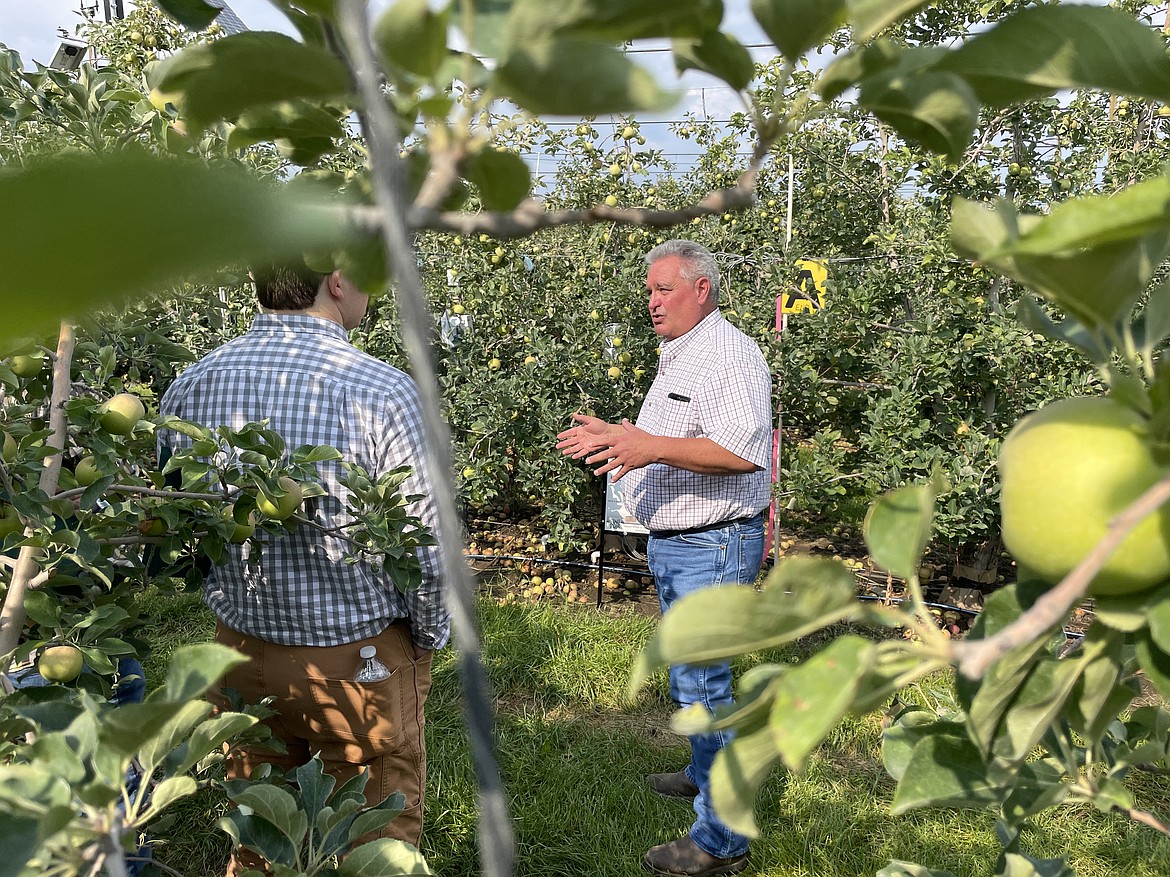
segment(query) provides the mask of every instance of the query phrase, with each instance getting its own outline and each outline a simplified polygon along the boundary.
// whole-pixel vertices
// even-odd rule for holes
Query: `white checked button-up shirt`
[[[236,430],[248,422],[266,419],[290,449],[307,444],[332,446],[375,477],[399,465],[411,465],[414,471],[401,487],[403,493],[424,496],[409,508],[438,536],[438,522],[427,474],[417,388],[406,374],[354,348],[340,324],[307,315],[261,314],[247,334],[229,342],[186,370],[164,394],[160,411],[213,428],[224,424]],[[449,638],[450,624],[441,589],[442,567],[437,547],[418,548],[422,569],[422,587],[405,593],[366,563],[345,563],[346,543],[304,525],[280,538],[263,535],[260,555],[250,558],[251,544],[229,546],[229,559],[214,569],[205,585],[205,602],[227,627],[281,645],[336,646],[374,635],[398,619],[409,619],[415,644],[424,648],[441,648]],[[305,511],[334,526],[351,522],[344,510],[345,488],[339,483],[340,463],[332,462],[317,465],[328,496],[307,500]],[[160,449],[188,446],[191,440],[168,429],[159,433]]]
[[[679,438],[704,437],[761,468],[752,473],[731,475],[701,475],[661,463],[631,471],[622,479],[634,518],[652,531],[689,529],[752,516],[769,504],[772,436],[770,371],[758,345],[715,310],[684,335],[662,344],[658,373],[644,401],[636,425],[650,434]]]

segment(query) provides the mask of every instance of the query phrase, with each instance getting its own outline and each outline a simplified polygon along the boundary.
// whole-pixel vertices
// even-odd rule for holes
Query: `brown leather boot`
[[[643,865],[651,872],[662,877],[720,877],[737,874],[745,869],[749,863],[748,854],[727,858],[719,858],[711,855],[702,849],[687,835],[677,840],[651,848],[644,856]]]
[[[692,800],[698,795],[699,789],[687,776],[684,770],[670,773],[651,774],[647,778],[649,784],[653,791],[664,797]]]

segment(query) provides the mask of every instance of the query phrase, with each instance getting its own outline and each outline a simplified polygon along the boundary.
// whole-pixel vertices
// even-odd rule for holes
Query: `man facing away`
[[[647,556],[664,614],[680,597],[705,587],[754,582],[763,560],[763,512],[770,500],[771,424],[771,375],[757,344],[725,320],[718,310],[719,271],[711,252],[697,243],[674,239],[656,247],[646,256],[650,318],[662,342],[658,373],[644,401],[636,423],[611,424],[579,412],[572,417],[578,424],[559,434],[557,447],[567,456],[600,466],[595,474],[626,478],[625,495],[635,518],[649,530]],[[731,739],[726,732],[691,736],[692,759],[683,771],[649,776],[650,787],[663,796],[693,799],[696,818],[686,837],[651,848],[644,857],[644,865],[655,874],[706,877],[738,873],[748,865],[748,841],[717,818],[710,801],[709,774],[715,755]],[[712,666],[675,665],[670,668],[671,697],[681,706],[699,703],[710,711],[733,702],[730,666],[724,663]]]
[[[419,548],[422,586],[404,593],[385,575],[364,562],[345,564],[346,543],[303,524],[279,538],[261,534],[259,549],[250,542],[231,546],[229,556],[208,577],[203,598],[217,617],[216,641],[245,653],[252,660],[228,673],[222,684],[252,703],[274,696],[273,732],[288,747],[286,755],[256,748],[228,764],[229,777],[247,777],[255,766],[268,762],[285,771],[318,755],[339,783],[367,769],[366,799],[371,805],[400,790],[405,796],[405,811],[379,833],[418,845],[421,836],[425,782],[424,705],[430,686],[431,653],[448,642],[451,622],[441,591],[441,562],[438,547]],[[416,384],[407,375],[353,348],[347,335],[364,317],[369,298],[338,271],[325,276],[296,265],[253,273],[261,308],[249,332],[219,348],[186,370],[164,394],[160,411],[213,428],[266,420],[289,446],[330,445],[375,477],[403,464],[414,467],[401,492],[424,497],[408,509],[438,536],[437,512],[431,498]],[[349,523],[338,462],[318,466],[327,495],[309,500],[303,512],[328,529]],[[392,673],[388,681],[353,683],[362,646],[372,645]],[[160,456],[191,441],[173,431],[160,431]],[[239,851],[228,873],[257,865],[250,853]]]

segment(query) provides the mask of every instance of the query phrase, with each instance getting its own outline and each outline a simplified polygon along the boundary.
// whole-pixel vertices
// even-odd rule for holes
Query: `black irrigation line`
[[[494,554],[490,555],[476,554],[464,554],[465,559],[492,561],[497,559],[506,560],[516,560],[534,562],[549,566],[568,567],[581,569],[596,570],[598,563],[587,563],[576,561],[568,561],[558,560],[542,557],[533,557],[521,555],[510,555]],[[642,576],[649,575],[649,571],[644,568],[636,568],[622,567],[605,564],[605,569]]]
[[[522,555],[480,554],[466,554],[464,559],[489,561],[496,560],[516,560],[536,563],[548,566],[595,570],[598,564],[575,561],[567,561],[548,558]],[[978,610],[947,604],[927,601],[923,604],[928,608],[955,612],[972,617],[978,616]],[[605,564],[605,569],[644,577],[649,572],[645,569],[615,566]],[[905,599],[901,597],[893,598],[863,594],[858,596],[859,600],[878,601],[899,604]]]

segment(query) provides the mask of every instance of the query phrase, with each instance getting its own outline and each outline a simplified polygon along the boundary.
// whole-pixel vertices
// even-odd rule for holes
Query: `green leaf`
[[[471,0],[471,23],[469,28],[464,28],[465,15],[457,15],[454,20],[456,25],[463,29],[464,35],[471,47],[488,58],[500,58],[509,35],[508,22],[513,6],[513,0]]]
[[[1140,318],[1140,346],[1147,357],[1151,357],[1151,351],[1170,336],[1170,278],[1162,281],[1151,291]]]
[[[923,740],[930,736],[941,734],[958,738],[965,736],[964,727],[961,723],[939,720],[933,713],[921,708],[916,708],[906,712],[884,731],[882,737],[882,761],[887,773],[896,781],[900,781],[904,775],[912,757],[914,748]]]
[[[676,69],[680,73],[693,69],[708,73],[720,79],[738,91],[744,90],[755,75],[755,65],[748,50],[736,39],[721,32],[708,32],[700,38],[677,38],[671,42]]]
[[[1145,676],[1163,698],[1170,698],[1170,655],[1160,649],[1145,629],[1134,635],[1134,643],[1138,664]]]
[[[220,749],[222,745],[258,722],[257,718],[241,713],[222,713],[211,718],[199,725],[191,735],[182,758],[167,766],[171,772],[187,771],[207,755]]]
[[[877,873],[876,877],[955,877],[953,872],[929,869],[917,864],[898,860],[891,860],[890,864]]]
[[[491,211],[509,211],[515,208],[528,196],[531,185],[530,171],[524,160],[514,152],[485,148],[469,156],[462,167],[465,178],[476,187],[479,192],[484,209]]]
[[[659,88],[655,77],[635,64],[622,52],[610,45],[578,37],[556,37],[513,48],[494,73],[495,87],[500,94],[535,114],[598,115],[636,110],[662,110],[670,106],[676,98]]]
[[[999,787],[987,780],[984,762],[975,746],[963,736],[957,736],[948,729],[941,729],[927,735],[915,746],[905,772],[896,789],[891,809],[892,815],[900,815],[911,810],[929,807],[951,806],[962,808],[979,808],[999,802]]]
[[[1151,602],[1147,605],[1149,632],[1152,639],[1164,653],[1170,654],[1170,600],[1164,599]]]
[[[1060,660],[1046,656],[1036,663],[1003,716],[1003,720],[992,742],[991,753],[998,763],[1010,771],[1022,764],[1062,712],[1085,667],[1084,661]]]
[[[46,628],[53,629],[61,626],[62,608],[59,601],[48,592],[40,590],[31,590],[25,595],[24,604],[26,615],[34,622]]]
[[[296,847],[300,847],[308,828],[308,815],[299,809],[296,800],[288,791],[270,784],[256,783],[232,796],[233,801],[239,806],[250,808],[253,814],[267,822],[274,827]]]
[[[1070,721],[1073,730],[1095,744],[1101,740],[1109,726],[1133,698],[1134,691],[1121,683],[1125,635],[1095,623],[1088,631],[1081,652],[1065,660],[1079,661],[1084,665],[1072,698]]]
[[[907,49],[883,38],[862,48],[838,54],[819,76],[814,87],[827,101],[833,100],[862,79],[898,65]]]
[[[1170,583],[1153,589],[1132,594],[1111,596],[1103,595],[1094,598],[1094,616],[1097,621],[1116,630],[1124,632],[1135,632],[1145,627],[1153,613],[1170,599]]]
[[[1015,786],[1002,804],[1003,819],[1009,824],[1021,828],[1029,818],[1059,805],[1068,798],[1071,788],[1059,763],[1050,760],[1029,762],[1021,765]]]
[[[1016,277],[1031,286],[1091,328],[1109,326],[1127,316],[1166,253],[1170,232],[1159,230],[1139,239],[1096,244],[1084,251],[1054,253],[1050,255],[1032,255],[1019,251],[1028,239],[1023,236],[1013,254]]]
[[[775,686],[770,723],[776,748],[787,766],[794,771],[802,769],[806,758],[851,709],[857,696],[859,683],[865,676],[875,651],[874,643],[861,637],[847,635],[839,638],[804,662],[779,678]]]
[[[16,805],[22,809],[31,803],[47,807],[52,806],[70,806],[72,802],[72,795],[69,785],[61,778],[35,765],[8,764],[0,774],[0,801]]]
[[[519,0],[515,5],[509,24],[512,46],[557,35],[586,37],[614,43],[653,38],[699,38],[718,29],[724,10],[723,0],[677,0],[666,5],[659,0],[566,0],[552,4],[544,0]]]
[[[919,564],[930,539],[937,488],[933,483],[898,488],[887,493],[874,502],[868,510],[863,526],[863,534],[868,549],[874,561],[894,574],[908,579],[917,576]]]
[[[160,63],[156,71],[156,86],[161,91],[182,93],[182,110],[194,128],[222,119],[233,119],[247,109],[267,104],[298,99],[328,99],[346,94],[349,88],[349,78],[345,65],[324,49],[298,42],[290,37],[274,32],[244,32],[208,43],[194,44]]]
[[[934,50],[923,50],[927,54],[921,55],[908,53],[897,68],[880,72],[861,81],[859,103],[907,138],[934,152],[956,159],[961,156],[972,138],[978,118],[979,102],[967,84],[957,75],[925,69],[934,59]]]
[[[314,818],[325,806],[336,784],[335,778],[325,772],[323,764],[319,756],[315,756],[307,762],[295,768],[294,777],[301,809]]]
[[[449,20],[449,6],[437,12],[431,10],[426,0],[397,0],[378,19],[374,27],[373,36],[383,58],[391,65],[424,78],[430,78],[438,71],[447,55],[447,35]]]
[[[950,235],[952,244],[962,254],[978,260],[985,260],[993,253],[1004,250],[1019,237],[1019,217],[1013,205],[1004,199],[996,199],[989,207],[960,197],[953,200],[952,207]]]
[[[920,8],[927,5],[927,0],[847,0],[848,14],[854,40],[859,43],[869,40],[890,25],[907,17]]]
[[[636,659],[627,691],[632,698],[653,669],[675,663],[711,663],[757,650],[778,647],[855,614],[858,610],[852,573],[838,562],[805,557],[786,558],[773,569],[760,592],[749,586],[733,585],[697,591],[676,602],[662,619],[652,639]]]
[[[960,675],[956,676],[956,694],[960,703],[968,712],[968,733],[985,751],[989,750],[1003,713],[1039,656],[1050,649],[1050,641],[1043,639],[1037,639],[1012,651],[997,661],[982,679],[974,681]],[[1023,612],[1020,583],[999,589],[989,597],[968,634],[968,640],[986,639],[1016,620]],[[1020,569],[1021,583],[1027,581],[1027,571]]]
[[[1135,806],[1134,793],[1119,780],[1111,777],[1103,778],[1098,784],[1096,795],[1091,798],[1092,803],[1103,813],[1107,813],[1115,809],[1126,811],[1131,809]]]
[[[1053,321],[1034,296],[1026,294],[1021,296],[1016,305],[1016,316],[1025,327],[1053,340],[1064,342],[1080,351],[1094,364],[1105,364],[1113,353],[1098,331],[1088,329],[1076,319],[1067,319],[1058,324]]]
[[[218,821],[218,826],[240,845],[259,853],[268,863],[279,863],[293,861],[297,851],[288,839],[270,823],[264,819],[249,815],[237,809]]]
[[[64,733],[39,734],[28,749],[29,759],[32,763],[43,764],[53,774],[74,785],[79,784],[86,778],[86,768],[77,749],[77,743]]]
[[[29,860],[41,847],[40,826],[39,820],[8,812],[0,822],[0,877],[21,877],[30,873],[24,868]]]
[[[222,678],[229,669],[246,663],[249,659],[232,649],[216,643],[200,643],[180,647],[174,651],[169,664],[165,686],[151,700],[164,696],[167,702],[180,703],[202,695]]]
[[[1063,858],[1049,859],[1035,859],[1022,854],[1005,852],[1001,869],[997,873],[996,877],[1076,877],[1075,873],[1064,862]]]
[[[220,13],[221,8],[212,5],[204,0],[157,0],[157,4],[166,14],[185,27],[190,30],[200,31],[206,29]]]
[[[173,715],[155,735],[138,749],[138,755],[146,773],[151,774],[162,763],[164,758],[184,740],[195,726],[207,716],[211,709],[210,705],[201,701],[191,701],[178,707]]]
[[[166,161],[121,153],[107,158],[76,158],[41,162],[29,168],[0,174],[0,202],[6,206],[0,218],[0,257],[13,288],[37,289],[37,297],[15,297],[6,305],[3,337],[49,331],[62,317],[74,316],[100,303],[111,303],[142,292],[156,292],[179,279],[235,262],[295,257],[311,246],[346,240],[343,221],[328,205],[263,184],[236,166],[208,167],[193,161]],[[90,219],[84,211],[61,209],[65,204],[102,204],[103,221],[129,239],[149,243],[150,258],[133,257],[91,230]],[[70,240],[70,260],[44,258],[65,239]],[[77,283],[75,265],[86,264],[86,283]]]
[[[1030,254],[1041,255],[1076,251],[1105,244],[1130,241],[1164,229],[1170,221],[1170,176],[1158,176],[1135,184],[1115,193],[1072,199],[1054,206],[1050,214],[1035,221],[1026,229],[1021,226],[1020,237],[1005,250],[1010,255]]]
[[[344,136],[345,132],[336,114],[306,101],[286,101],[281,103],[249,109],[242,114],[228,136],[228,147],[233,150],[247,147],[257,143],[281,139],[292,140],[329,140]]]
[[[768,726],[751,733],[739,734],[717,753],[709,774],[709,788],[712,804],[718,816],[733,830],[750,838],[759,837],[759,831],[754,816],[754,803],[759,789],[779,759],[772,731]]]
[[[343,459],[343,455],[335,448],[324,445],[319,446],[303,446],[293,451],[291,458],[294,462],[312,463],[334,461]]]
[[[955,73],[967,80],[983,104],[1005,106],[1061,90],[1095,89],[1143,96],[1170,102],[1170,65],[1162,38],[1128,12],[1098,6],[1062,4],[1029,7],[1003,19],[996,25],[966,42],[940,62],[939,69]]]
[[[783,55],[791,61],[795,61],[810,49],[817,47],[845,23],[845,0],[751,0],[751,11],[761,28]]]
[[[337,877],[396,877],[396,875],[428,875],[432,873],[423,856],[415,847],[401,840],[382,838],[359,846],[348,853],[337,869]]]
[[[401,813],[405,805],[405,796],[400,793],[394,793],[376,807],[367,809],[356,814],[348,830],[348,839],[350,843],[354,842],[364,835],[379,830],[391,822]]]
[[[198,789],[198,785],[192,777],[185,775],[167,777],[156,785],[151,792],[150,803],[150,810],[153,817],[175,802],[196,793]]]

